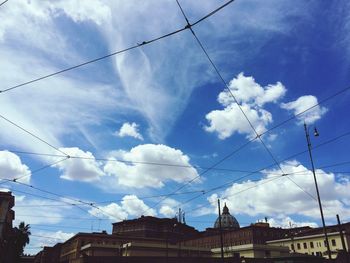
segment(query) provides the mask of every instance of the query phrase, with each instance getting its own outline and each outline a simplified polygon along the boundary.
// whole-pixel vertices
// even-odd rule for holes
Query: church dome
[[[240,228],[240,226],[236,218],[229,213],[229,210],[225,202],[225,206],[223,207],[223,211],[221,215],[221,223],[222,229],[231,229]],[[220,228],[219,219],[220,218],[217,218],[214,225],[214,228]]]

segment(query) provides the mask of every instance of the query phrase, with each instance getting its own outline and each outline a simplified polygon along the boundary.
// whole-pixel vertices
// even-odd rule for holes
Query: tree
[[[22,254],[23,256],[24,247],[28,244],[30,240],[29,236],[31,235],[30,228],[30,227],[27,223],[27,225],[23,222],[21,222],[18,227],[13,228],[13,233],[12,238],[10,244],[11,247],[13,252],[13,256],[16,261],[16,263]]]

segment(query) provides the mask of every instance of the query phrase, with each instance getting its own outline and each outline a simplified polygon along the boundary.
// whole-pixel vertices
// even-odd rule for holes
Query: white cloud
[[[259,134],[263,133],[268,125],[273,121],[271,113],[261,107],[268,103],[275,103],[285,95],[286,89],[279,81],[274,85],[270,85],[263,87],[257,83],[253,77],[247,77],[241,72],[237,77],[230,81],[229,86],[231,93],[226,90],[220,93],[218,97],[218,102],[225,107],[223,110],[214,110],[208,113],[205,118],[209,121],[209,126],[205,126],[205,130],[209,132],[217,132],[219,139],[226,139],[235,133],[246,134],[249,138],[254,138],[255,134],[247,120],[238,106],[233,99],[232,95],[236,97],[237,102],[241,104],[241,108],[257,132]]]
[[[71,148],[60,148],[60,150],[67,154],[71,156],[72,158],[66,160],[55,165],[57,167],[63,172],[61,178],[69,180],[85,181],[88,182],[99,180],[104,174],[102,170],[100,169],[99,164],[95,159],[91,152],[85,152],[76,147]],[[75,156],[81,158],[74,158]]]
[[[180,203],[174,199],[168,198],[163,201],[162,200],[161,206],[159,210],[159,213],[166,217],[171,218],[172,218],[176,215],[177,211],[178,206],[179,208]]]
[[[317,106],[298,116],[297,117],[297,118],[302,124],[305,120],[305,123],[310,124],[311,124],[318,120],[327,112],[327,108],[318,105],[318,101],[316,97],[311,95],[306,95],[298,98],[297,100],[286,103],[282,103],[281,108],[291,111],[293,111],[294,115],[296,115],[315,105],[317,105]]]
[[[290,180],[286,177],[277,176],[279,170],[265,171],[264,177],[258,181],[245,181],[241,183],[236,183],[221,193],[220,195],[228,205],[232,214],[244,214],[252,216],[261,215],[270,218],[281,215],[294,215],[305,216],[314,219],[319,219],[320,215],[317,201],[311,198],[307,195]],[[350,183],[348,179],[337,180],[333,173],[327,173],[318,169],[316,171],[325,217],[330,220],[334,219],[334,214],[341,214],[344,219],[350,219],[349,207],[345,204],[350,200]],[[292,161],[281,164],[281,166],[284,172],[290,174],[289,177],[306,191],[316,197],[314,181],[312,173],[305,167],[297,161]],[[212,205],[212,201],[219,196],[215,194],[208,199]],[[212,208],[213,213],[216,208]]]
[[[115,203],[111,203],[105,206],[98,206],[98,208],[95,207],[89,210],[89,213],[96,216],[108,216],[111,220],[115,220],[120,221],[127,219],[129,217],[140,217],[141,215],[150,216],[156,216],[156,211],[148,206],[140,199],[135,195],[127,195],[123,197],[123,198],[120,204]]]
[[[286,94],[286,89],[279,81],[274,85],[269,85],[265,87],[258,84],[252,76],[246,76],[245,77],[243,73],[239,73],[236,78],[234,78],[230,81],[229,86],[231,93],[228,90],[221,92],[218,97],[218,101],[224,106],[228,106],[235,102],[234,101],[231,94],[232,93],[239,103],[245,103],[255,105],[262,106],[266,103],[275,103]]]
[[[11,180],[16,178],[23,177],[23,178],[19,180],[20,182],[29,183],[31,175],[31,172],[27,165],[23,164],[20,158],[20,157],[13,153],[6,151],[0,151],[0,179],[7,179]]]
[[[156,213],[154,209],[152,209],[146,205],[143,201],[143,200],[138,199],[137,196],[133,195],[128,195],[123,198],[122,203],[121,201],[122,206],[129,215],[132,216],[138,217],[142,215],[149,215],[153,216],[157,214]]]
[[[319,227],[317,223],[309,221],[310,222],[301,222],[293,220],[291,217],[283,215],[279,215],[276,217],[272,218],[268,218],[268,223],[273,227],[290,228],[299,227],[308,226],[316,228]]]
[[[121,221],[127,219],[128,215],[128,213],[119,205],[115,203],[111,203],[105,206],[98,206],[98,208],[95,207],[89,210],[89,213],[92,215],[100,217],[106,217],[106,215],[109,219],[114,220]]]
[[[42,247],[47,246],[53,246],[60,242],[62,243],[64,242],[75,235],[74,233],[70,233],[64,232],[61,230],[59,230],[55,232],[50,231],[36,230],[32,228],[31,230],[30,230],[32,234],[30,237],[30,242],[28,246],[26,247],[33,247],[38,249],[24,249],[24,253],[30,254],[34,254],[38,253],[41,249]]]
[[[196,169],[191,166],[189,157],[180,150],[172,148],[165,145],[145,144],[134,147],[128,152],[120,152],[119,154],[124,161],[136,162],[131,164],[114,161],[116,162],[109,161],[104,167],[104,172],[112,177],[111,179],[116,180],[117,184],[124,186],[138,188],[148,187],[157,188],[163,187],[165,182],[172,181],[181,183],[192,179],[198,175]],[[170,166],[141,164],[143,163],[141,162],[159,164],[170,164]],[[171,166],[174,165],[185,166],[181,167]]]
[[[141,140],[143,140],[143,136],[139,133],[139,125],[135,123],[136,122],[130,123],[127,122],[123,124],[119,131],[114,134],[120,137],[123,137],[128,136]]]
[[[111,18],[112,14],[110,7],[99,0],[91,0],[87,3],[77,0],[60,0],[50,4],[50,9],[51,9],[58,14],[63,11],[64,13],[76,22],[92,21],[93,22],[100,26],[106,26],[106,23],[109,23]]]

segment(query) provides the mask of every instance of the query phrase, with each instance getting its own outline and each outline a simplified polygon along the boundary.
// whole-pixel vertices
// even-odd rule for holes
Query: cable
[[[186,165],[167,163],[150,162],[140,161],[135,161],[131,160],[131,161],[121,159],[101,158],[90,157],[78,156],[69,156],[69,159],[74,159],[91,160],[107,162],[119,162],[129,164],[141,164],[146,165],[165,166],[170,167],[189,168],[193,168],[205,170],[214,170],[221,171],[236,172],[240,172],[244,173],[250,171],[243,170],[224,168],[215,168],[214,166],[208,167],[201,166],[195,165]],[[62,157],[65,157],[65,155],[42,153],[23,151],[14,150],[10,149],[11,150],[5,150],[7,151],[18,154],[36,155],[39,156]],[[218,163],[215,166],[219,164],[232,155],[232,152],[231,155],[226,157]]]
[[[32,234],[29,236],[43,238],[50,239],[59,240],[66,241],[67,239],[62,238],[58,238],[45,236]]]
[[[215,167],[229,158],[239,151],[246,147],[252,141],[249,141],[247,142],[226,156],[218,162],[213,165],[204,171],[205,172],[200,173],[196,176],[175,190],[176,191],[171,192],[171,194],[174,194],[182,189],[193,182],[193,181],[197,179],[201,176],[209,171],[213,168]],[[147,210],[143,211],[143,213],[145,213],[151,209],[157,206],[162,202],[168,198],[166,197],[164,198],[156,203],[156,204],[148,208]]]
[[[99,204],[108,203],[125,201],[126,200],[130,201],[131,200],[141,200],[157,198],[162,197],[167,197],[175,195],[183,195],[197,193],[205,191],[203,190],[194,190],[196,191],[180,192],[181,193],[167,194],[157,195],[141,197],[129,198],[116,199],[112,200],[96,202],[91,202],[90,204],[96,205]],[[70,204],[39,204],[35,205],[16,205],[16,207],[36,207],[40,206],[55,207],[70,206]]]
[[[265,143],[262,139],[260,134],[257,131],[250,120],[247,115],[242,108],[241,104],[240,104],[235,95],[234,95],[226,82],[215,64],[199,39],[192,28],[186,16],[186,15],[179,2],[179,0],[176,0],[177,3],[187,23],[187,26],[196,40],[198,44],[210,63],[220,79],[231,96],[246,120],[255,134],[267,152],[275,163],[275,164],[281,171],[283,176],[285,173],[277,160]],[[294,184],[300,188],[300,186],[296,183]],[[306,192],[305,190],[301,188],[302,192]],[[307,195],[311,196],[311,193]]]
[[[152,43],[171,36],[179,33],[187,29],[187,27],[182,28],[158,37],[152,39],[148,41],[144,41],[133,46],[105,55],[85,62],[53,73],[44,76],[25,82],[0,91],[0,93],[4,93],[35,82],[54,76],[74,69],[93,63],[113,56],[132,50]],[[213,15],[233,1],[231,0],[203,17],[194,23],[193,25],[195,25],[199,23]]]
[[[42,217],[56,219],[79,220],[93,220],[91,221],[100,220],[111,220],[107,218],[95,218],[97,219],[90,218],[74,217],[69,217],[61,216],[63,217],[53,216],[42,216],[36,215],[30,214],[32,215],[24,214],[17,214],[16,212],[16,216],[30,217],[37,218],[44,218]]]
[[[190,191],[190,192],[175,193],[173,192],[169,194],[149,196],[148,197],[138,198],[142,200],[148,198],[164,197],[168,197],[174,195],[186,194],[201,193],[201,194],[196,196],[185,202],[186,203],[200,197],[213,191],[218,190],[227,186],[237,181],[239,181],[247,177],[260,172],[269,168],[275,164],[270,165],[255,171],[247,174],[234,180],[230,180],[230,181],[218,186],[205,190]],[[346,132],[342,134],[330,139],[315,146],[314,149],[316,149],[333,142],[337,140],[346,136],[350,135],[350,132]],[[76,199],[68,198],[74,201],[80,203],[94,207],[106,213],[106,212],[99,207],[96,206],[96,204],[116,201],[117,202],[121,201],[124,199],[110,201],[98,202],[86,202]],[[40,191],[58,196],[63,198],[67,198],[67,197],[52,192],[37,188],[27,184],[19,183],[26,186]],[[299,155],[308,152],[305,150],[289,156],[283,159],[281,163],[287,160],[295,157]],[[343,162],[325,166],[320,168],[336,166],[345,164],[350,163],[350,162]],[[57,201],[56,199],[30,194],[37,197],[39,197]],[[78,207],[77,204],[74,204],[66,202],[69,205],[73,205]],[[284,175],[291,175],[295,173],[289,173]],[[114,215],[108,214],[110,217]],[[23,192],[28,195],[29,193]],[[22,192],[17,190],[16,190],[18,192]],[[56,205],[51,205],[54,206]]]
[[[259,184],[253,185],[255,186],[248,187],[231,195],[228,195],[221,198],[223,199],[237,195],[244,192],[252,189],[275,180],[276,180],[283,177],[281,176],[277,176],[272,178],[271,179],[266,181]],[[207,206],[207,204],[203,205],[202,205],[188,211],[185,212],[187,213],[192,212],[200,209]],[[258,182],[258,180],[252,180],[252,182]]]
[[[268,169],[274,166],[275,165],[274,163],[269,165],[255,171],[233,180],[231,180],[220,185],[206,190],[201,193],[203,194],[198,195],[190,199],[181,204],[187,203],[205,195],[216,190],[218,190],[226,187],[229,185],[233,184],[233,183],[241,180],[254,174],[256,174]],[[312,148],[316,149],[324,146],[337,140],[346,136],[350,135],[350,132],[346,132],[342,134],[328,140],[317,145]],[[280,164],[297,156],[308,152],[308,150],[304,150],[295,154],[293,154],[285,158],[280,161]],[[350,162],[343,162],[341,163],[335,164],[335,166],[350,163]],[[285,176],[293,174],[294,173],[290,173],[286,174],[282,175]],[[332,165],[328,165],[329,168]],[[294,180],[293,183],[295,183]]]
[[[51,167],[55,165],[68,159],[70,158],[66,157],[65,158],[50,164],[46,165],[31,172],[22,176],[12,179],[0,179],[4,182],[0,182],[0,186],[1,185],[7,182],[12,181],[17,181],[26,177],[30,176],[43,170]]]
[[[1,118],[6,121],[18,128],[27,133],[33,137],[37,139],[47,145],[59,152],[63,154],[67,157],[69,158],[69,155],[65,153],[58,148],[49,143],[33,133],[24,128],[17,124],[13,122],[7,118],[0,114],[0,118]]]
[[[41,192],[56,196],[62,198],[74,201],[81,204],[90,206],[100,211],[101,211],[102,214],[115,218],[115,216],[105,211],[99,207],[91,203],[77,199],[69,197],[64,196],[60,194],[55,193],[51,191],[47,191],[47,190],[36,187],[32,185],[20,182],[14,180],[10,180],[7,182],[15,183],[34,189]],[[84,209],[77,204],[74,204],[60,200],[58,200],[65,203],[70,204],[88,213],[89,213],[89,211],[85,209]],[[51,198],[51,200],[53,200],[58,201],[56,200]],[[98,216],[92,215],[96,217]]]
[[[94,215],[89,213],[89,211],[79,206],[80,205],[76,203],[72,203],[59,199],[55,199],[50,197],[38,195],[36,194],[30,193],[23,191],[15,189],[11,189],[11,191],[20,193],[36,197],[49,200],[63,203],[68,204],[81,210],[98,219],[100,219],[100,217]],[[69,198],[65,197],[63,198],[67,199]],[[26,185],[30,187],[32,186]],[[42,190],[43,192],[46,190]]]
[[[0,2],[0,6],[1,6],[7,2],[9,1],[7,0],[3,1],[1,4]]]
[[[56,228],[60,228],[77,229],[85,230],[89,230],[92,228],[84,227],[73,226],[61,225],[53,225],[37,224],[30,224],[31,228],[38,226],[43,227]]]

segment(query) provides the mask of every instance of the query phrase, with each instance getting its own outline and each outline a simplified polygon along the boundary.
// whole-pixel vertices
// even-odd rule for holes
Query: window
[[[310,243],[310,248],[314,248],[314,245],[312,241]]]
[[[333,239],[331,241],[332,246],[336,246],[336,241],[337,240]]]
[[[300,243],[297,243],[297,249],[301,249]]]
[[[303,243],[303,248],[306,249],[307,249],[307,243]]]
[[[294,244],[291,244],[291,250],[294,251],[295,249]]]

